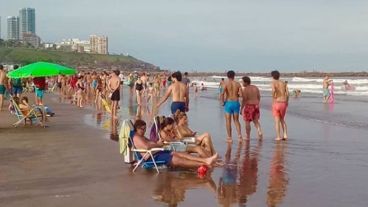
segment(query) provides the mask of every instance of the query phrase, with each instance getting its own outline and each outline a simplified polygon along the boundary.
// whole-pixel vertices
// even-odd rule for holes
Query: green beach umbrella
[[[75,69],[70,68],[56,64],[44,62],[37,62],[19,68],[8,73],[7,76],[11,78],[18,78],[39,77],[56,76],[59,75],[73,75],[77,73]]]

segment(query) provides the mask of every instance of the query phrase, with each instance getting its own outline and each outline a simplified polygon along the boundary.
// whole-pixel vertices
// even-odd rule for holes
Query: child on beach
[[[213,154],[205,150],[205,149],[198,145],[187,145],[181,142],[180,143],[180,139],[175,131],[176,131],[175,122],[171,117],[166,117],[160,125],[160,129],[159,132],[161,139],[162,142],[166,142],[170,143],[171,142],[175,142],[175,145],[169,144],[176,150],[174,151],[178,151],[190,153],[197,153],[199,157],[203,157],[203,158],[212,156]]]
[[[28,103],[28,97],[24,96],[21,99],[21,100],[18,105],[20,109],[23,114],[24,115],[28,115],[31,109],[30,105]]]
[[[329,76],[328,77],[327,74],[323,80],[323,102],[326,103],[327,103],[330,97],[330,92],[329,87],[331,83],[332,80],[330,80]]]
[[[154,89],[152,81],[150,84],[149,82],[148,90],[147,99],[147,103],[152,99],[154,94]]]
[[[221,94],[223,93],[225,82],[224,78],[221,78],[221,80],[219,84],[219,96],[218,97],[220,101],[221,98]]]
[[[242,79],[244,88],[242,88],[242,98],[241,111],[243,118],[245,122],[246,137],[246,141],[250,139],[250,135],[251,129],[250,122],[253,121],[258,133],[258,138],[262,140],[262,133],[261,126],[259,122],[260,114],[260,94],[259,90],[257,86],[251,85],[251,80],[249,77],[245,76]]]
[[[287,140],[288,136],[287,135],[287,126],[285,120],[286,110],[287,110],[289,98],[289,94],[287,84],[283,81],[279,80],[280,76],[280,75],[279,71],[273,71],[272,70],[271,75],[273,77],[272,86],[271,84],[272,90],[272,100],[273,98],[272,107],[272,111],[274,118],[275,122],[276,136],[276,141],[283,140]],[[283,135],[281,132],[280,127],[281,127],[283,131]]]
[[[198,135],[197,132],[192,131],[189,127],[188,122],[188,118],[185,112],[182,112],[178,111],[174,114],[174,118],[176,122],[176,124],[177,136],[182,140],[193,138],[194,138],[194,140],[195,144],[200,146],[205,150],[211,155],[215,154],[216,152],[214,148],[211,136],[208,132]]]

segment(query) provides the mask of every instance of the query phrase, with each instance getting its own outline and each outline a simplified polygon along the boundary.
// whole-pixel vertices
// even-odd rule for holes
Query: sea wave
[[[334,93],[337,94],[356,96],[368,96],[368,79],[360,78],[353,79],[351,78],[336,78],[332,80],[335,84],[335,89]],[[285,78],[288,82],[288,86],[290,91],[297,90],[297,89],[302,91],[302,93],[322,94],[322,86],[323,78],[308,78],[294,77],[292,78]],[[219,85],[221,78],[227,78],[223,76],[210,76],[212,77],[194,79],[192,82],[197,84],[199,86],[203,85],[208,88],[217,89]],[[256,85],[262,91],[271,91],[271,78],[265,77],[250,77],[252,81],[252,84]],[[356,88],[353,90],[345,90],[345,86],[343,84],[346,80],[347,82]],[[241,81],[240,77],[237,76],[235,79]]]

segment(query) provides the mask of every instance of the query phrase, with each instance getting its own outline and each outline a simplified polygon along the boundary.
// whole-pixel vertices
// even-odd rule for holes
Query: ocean
[[[339,95],[356,96],[364,96],[368,97],[368,78],[346,77],[341,77],[337,78],[332,78],[335,86],[335,94]],[[304,94],[322,94],[322,84],[323,78],[311,78],[294,77],[290,78],[282,78],[282,80],[288,81],[288,86],[290,91],[299,89]],[[227,78],[224,76],[212,76],[208,77],[193,77],[192,80],[193,83],[197,83],[197,85],[201,85],[203,83],[205,87],[214,89],[218,88],[221,78]],[[256,85],[262,91],[271,91],[271,77],[259,77],[250,77],[252,81],[252,84]],[[355,88],[352,90],[346,90],[344,84],[342,84],[346,81]],[[236,77],[236,80],[241,80],[241,77]]]

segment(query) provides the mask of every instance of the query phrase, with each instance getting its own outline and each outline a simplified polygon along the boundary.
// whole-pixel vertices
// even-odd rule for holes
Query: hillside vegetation
[[[24,65],[39,61],[43,61],[47,62],[56,63],[72,67],[98,68],[109,69],[125,69],[123,70],[132,69],[155,69],[157,68],[153,65],[137,59],[131,56],[115,55],[88,54],[84,53],[79,53],[69,52],[50,50],[40,50],[28,48],[14,48],[0,47],[0,64],[19,64]]]

